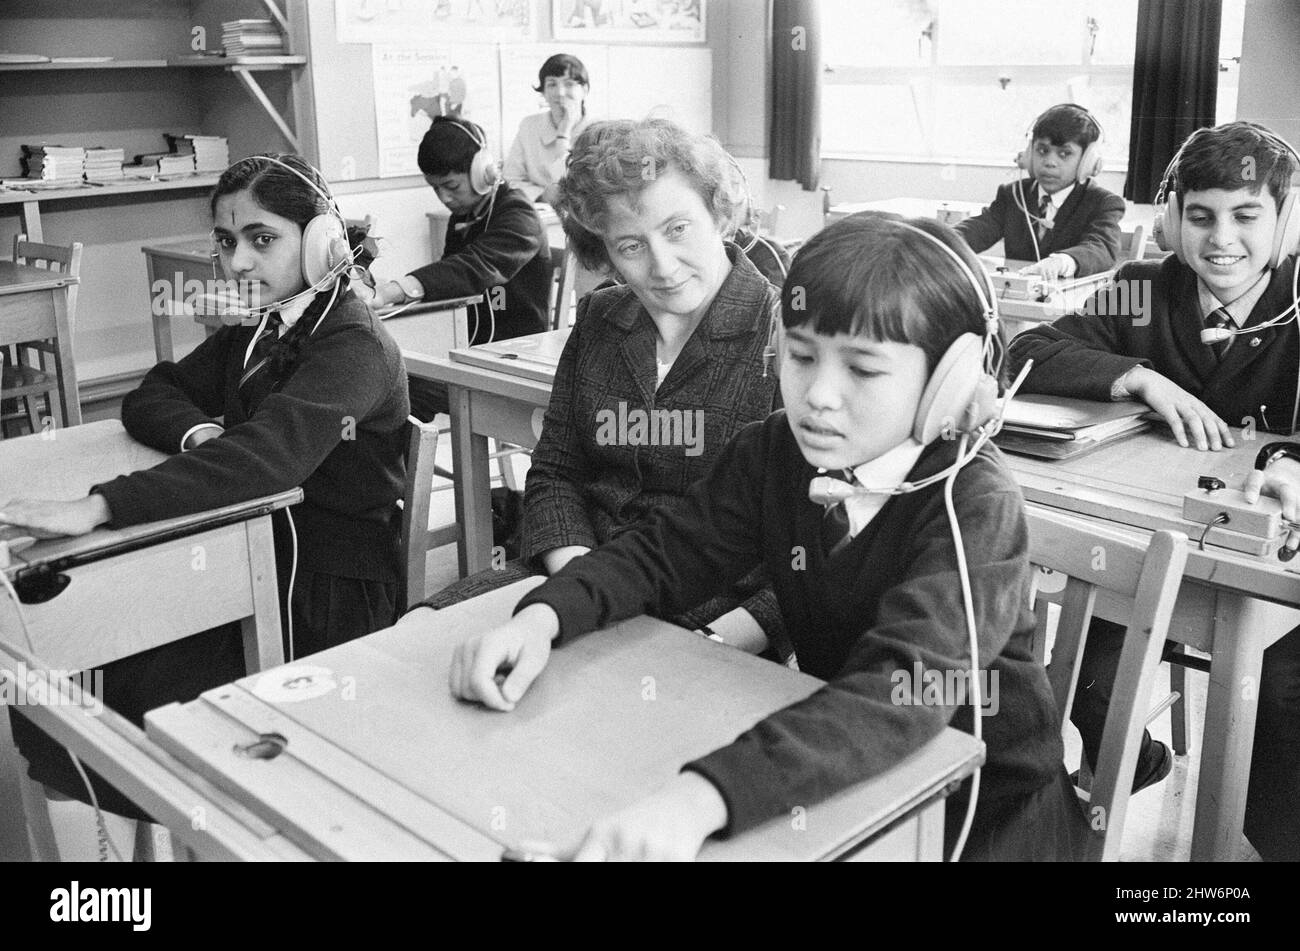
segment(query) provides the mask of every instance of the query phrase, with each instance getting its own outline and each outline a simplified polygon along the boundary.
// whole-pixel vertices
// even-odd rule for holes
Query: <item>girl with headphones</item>
[[[395,342],[349,288],[350,271],[357,266],[343,220],[320,173],[296,155],[267,155],[237,161],[223,173],[210,198],[215,259],[244,295],[243,321],[223,327],[182,360],[157,364],[123,401],[122,420],[132,438],[173,456],[158,465],[96,486],[86,498],[74,501],[6,501],[0,519],[48,536],[82,534],[102,524],[117,528],[191,514],[301,486],[304,502],[273,518],[287,657],[302,657],[391,624],[397,606],[399,500],[404,486],[408,406],[405,369]],[[237,625],[218,628],[105,667],[104,702],[139,725],[147,709],[191,697],[245,674],[240,634]],[[37,779],[66,794],[85,795],[66,753],[22,718],[14,718],[15,736]],[[100,800],[108,810],[139,818],[139,810],[101,783]]]
[[[1030,575],[1022,495],[991,445],[1001,360],[994,293],[978,261],[951,230],[937,222],[864,212],[839,221],[814,236],[795,258],[783,290],[776,344],[783,409],[739,431],[677,509],[661,508],[526,594],[510,621],[461,644],[448,672],[452,694],[506,712],[514,709],[546,664],[553,645],[646,611],[664,616],[719,590],[759,564],[768,569],[800,669],[829,681],[823,689],[759,722],[735,741],[685,766],[659,793],[593,825],[580,843],[556,843],[558,854],[580,859],[691,859],[708,835],[733,835],[887,770],[950,724],[983,735],[989,753],[980,777],[947,800],[947,854],[971,859],[1036,860],[1073,858],[1088,829],[1062,766],[1063,748],[1047,675],[1029,648],[1035,621],[1027,609]],[[962,688],[929,690],[921,683],[937,678]]]

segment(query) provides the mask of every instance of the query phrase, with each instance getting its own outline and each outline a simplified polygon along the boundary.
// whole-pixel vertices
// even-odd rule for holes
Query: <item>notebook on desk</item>
[[[555,330],[451,351],[450,360],[547,383],[552,382],[569,333],[569,328]]]
[[[1029,395],[1014,397],[1007,406],[1002,430],[995,440],[1003,450],[1050,459],[1072,458],[1149,427],[1150,409],[1144,404],[1130,401],[1116,402],[1098,402],[1064,397]]]

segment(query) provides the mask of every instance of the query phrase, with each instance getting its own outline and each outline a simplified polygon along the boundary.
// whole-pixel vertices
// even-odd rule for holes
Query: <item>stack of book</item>
[[[22,166],[25,177],[50,182],[80,183],[83,178],[86,156],[86,149],[79,147],[68,147],[43,145],[22,145]]]
[[[177,135],[165,134],[173,152],[180,155],[188,154],[193,156],[195,168],[199,173],[222,172],[229,164],[229,152],[227,140],[224,136],[208,136],[189,134]]]
[[[268,19],[242,19],[223,22],[222,46],[226,56],[230,57],[254,55],[281,55],[285,53],[284,38],[274,23]]]
[[[1007,406],[1002,429],[994,441],[1005,451],[1048,459],[1067,459],[1086,453],[1109,443],[1147,429],[1149,408],[1141,402],[1097,402],[1061,397],[1033,395],[1021,395],[1013,398]]]
[[[128,175],[144,177],[191,174],[195,173],[194,154],[176,154],[171,152],[139,153],[135,158],[139,172],[129,167],[125,170]],[[147,170],[148,174],[142,174]]]
[[[109,148],[95,147],[86,150],[85,171],[86,180],[90,182],[106,182],[121,181],[124,177],[122,168],[125,157],[123,148]]]

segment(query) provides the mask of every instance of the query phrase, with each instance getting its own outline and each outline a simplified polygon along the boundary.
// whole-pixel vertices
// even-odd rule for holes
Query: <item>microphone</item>
[[[1237,331],[1226,328],[1205,328],[1200,331],[1200,339],[1202,343],[1212,345],[1230,340],[1233,336],[1237,335]]]
[[[840,479],[827,476],[819,476],[811,480],[808,493],[810,501],[827,507],[831,507],[856,496],[878,494],[903,494],[914,490],[912,484],[905,482],[890,488],[882,488],[853,485]]]

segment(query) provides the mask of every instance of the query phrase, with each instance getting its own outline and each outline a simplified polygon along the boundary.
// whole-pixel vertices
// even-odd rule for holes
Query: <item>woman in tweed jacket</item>
[[[522,557],[456,583],[424,604],[436,609],[533,574],[552,574],[568,561],[605,542],[661,505],[679,506],[689,486],[704,475],[716,454],[740,428],[769,414],[776,398],[776,380],[765,359],[777,293],[737,247],[724,239],[744,202],[734,163],[716,141],[658,119],[595,123],[576,140],[559,202],[570,246],[584,267],[615,272],[623,282],[584,297],[560,362],[526,487]],[[770,644],[780,652],[784,639],[774,597],[764,578],[751,575],[731,591],[671,620],[752,650]]]

